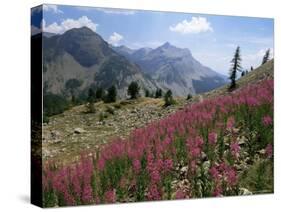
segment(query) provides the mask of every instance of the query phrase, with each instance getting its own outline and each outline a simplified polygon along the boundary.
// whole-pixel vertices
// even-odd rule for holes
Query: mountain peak
[[[73,28],[65,32],[64,34],[72,34],[87,35],[97,35],[93,30],[85,26],[78,28]]]
[[[161,47],[164,48],[166,48],[175,47],[173,46],[168,42],[165,42]]]

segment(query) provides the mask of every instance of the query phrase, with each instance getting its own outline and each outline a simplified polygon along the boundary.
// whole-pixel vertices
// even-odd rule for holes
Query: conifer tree
[[[110,103],[112,102],[116,102],[117,94],[117,90],[115,86],[114,85],[112,86],[109,88],[108,87],[107,93],[106,102]]]
[[[231,80],[231,83],[229,87],[229,90],[235,89],[236,87],[236,83],[237,71],[240,71],[240,73],[242,69],[241,62],[242,59],[241,58],[240,47],[238,46],[235,51],[235,53],[233,59],[231,61],[231,66],[229,79]]]
[[[265,54],[262,61],[262,65],[269,61],[270,53],[270,49],[268,49],[265,53]]]
[[[131,99],[135,99],[139,96],[139,92],[140,88],[137,82],[133,81],[133,83],[132,81],[128,87],[128,91],[127,92],[129,96],[130,94]]]

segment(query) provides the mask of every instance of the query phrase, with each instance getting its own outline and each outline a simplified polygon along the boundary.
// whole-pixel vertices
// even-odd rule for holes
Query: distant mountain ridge
[[[149,48],[131,49],[123,45],[118,47],[112,46],[105,41],[101,36],[86,27],[74,28],[60,35],[50,34],[43,33],[43,51],[44,93],[51,93],[66,96],[70,95],[66,87],[67,80],[78,79],[82,83],[77,90],[77,95],[86,95],[89,88],[93,88],[102,87],[106,89],[112,85],[117,87],[119,98],[127,98],[127,88],[130,82],[136,81],[140,84],[142,92],[146,89],[154,92],[158,87],[165,91],[171,89],[174,95],[179,96],[185,96],[188,94],[202,93],[216,88],[226,83],[225,78],[221,75],[207,67],[204,66],[193,57],[189,49],[176,47],[167,42],[155,49]]]
[[[167,42],[155,49],[143,48],[136,50],[132,50],[124,46],[118,47],[114,47],[114,50],[140,66],[143,72],[149,75],[157,84],[157,86],[165,90],[171,89],[175,95],[182,96],[189,94],[202,93],[214,89],[223,85],[226,83],[225,77],[209,68],[203,65],[193,57],[189,49],[185,48],[179,48],[172,45],[168,42]]]
[[[123,98],[126,97],[127,89],[130,82],[137,81],[142,88],[146,88],[152,90],[156,90],[156,85],[150,79],[146,78],[138,66],[110,48],[109,44],[103,40],[101,36],[86,27],[75,28],[68,31],[61,35],[56,35],[49,37],[43,36],[43,53],[44,87],[44,92],[63,95],[70,95],[65,86],[68,80],[75,79],[79,80],[81,82],[81,86],[77,90],[77,94],[85,94],[91,86],[93,88],[101,87],[106,89],[114,84],[117,88],[119,97]]]

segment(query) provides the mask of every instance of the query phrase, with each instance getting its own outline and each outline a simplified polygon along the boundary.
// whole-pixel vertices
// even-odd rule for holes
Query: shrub
[[[190,94],[188,94],[187,97],[186,101],[187,100],[188,100],[192,99],[192,95]]]
[[[172,91],[170,90],[168,90],[165,95],[164,97],[165,105],[165,106],[169,106],[173,104],[175,104],[175,102],[172,95]]]

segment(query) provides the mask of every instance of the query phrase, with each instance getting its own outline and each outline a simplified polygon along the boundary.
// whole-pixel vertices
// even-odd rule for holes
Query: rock
[[[74,131],[75,134],[79,134],[87,132],[83,129],[81,128],[75,128]]]
[[[253,193],[247,189],[245,188],[239,188],[239,194],[242,195],[252,195]]]
[[[183,166],[180,170],[180,178],[183,179],[187,176],[188,171],[188,167],[186,165],[184,168]]]
[[[237,138],[239,145],[241,145],[245,144],[247,139],[246,138],[245,136],[240,136],[242,137],[238,137],[238,140]]]

